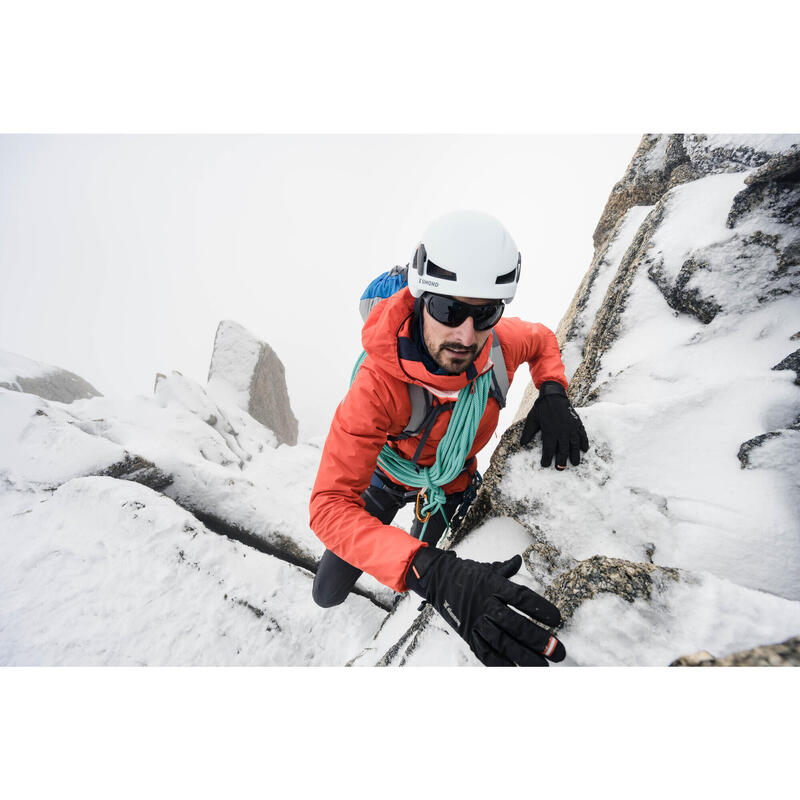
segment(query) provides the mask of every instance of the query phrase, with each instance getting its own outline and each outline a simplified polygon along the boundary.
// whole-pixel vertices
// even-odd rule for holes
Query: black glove
[[[557,469],[565,469],[568,454],[572,465],[577,466],[580,462],[580,451],[587,452],[589,447],[588,440],[583,424],[569,401],[564,387],[556,381],[544,381],[540,388],[539,396],[527,416],[520,440],[522,446],[529,444],[540,429],[542,433],[542,450],[541,467],[549,467],[555,453]]]
[[[563,644],[537,623],[554,628],[561,623],[561,614],[554,605],[526,587],[513,583],[502,576],[496,565],[519,569],[518,556],[506,562],[484,563],[458,558],[454,552],[424,546],[417,552],[406,575],[407,586],[428,600],[467,643],[481,662],[488,666],[548,666],[545,657],[555,662],[563,660],[566,654]]]
[[[506,561],[502,561],[491,562],[488,566],[503,577],[510,578],[518,572],[522,564],[522,559],[520,555],[516,555]],[[422,611],[427,603],[427,600],[423,600],[418,607],[417,611]]]
[[[518,554],[507,560],[502,562],[499,561],[488,564],[495,572],[506,578],[510,578],[518,572],[522,564],[522,557]]]

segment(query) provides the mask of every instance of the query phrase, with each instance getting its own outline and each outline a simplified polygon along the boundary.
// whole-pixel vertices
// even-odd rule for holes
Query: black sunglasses
[[[434,320],[449,327],[458,327],[471,315],[475,330],[482,331],[493,327],[500,319],[504,310],[504,303],[500,301],[483,305],[473,305],[462,302],[448,296],[425,293],[422,298],[426,308]]]

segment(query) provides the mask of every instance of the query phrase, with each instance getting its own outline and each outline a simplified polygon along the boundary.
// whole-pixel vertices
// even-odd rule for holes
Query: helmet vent
[[[432,261],[428,260],[426,272],[428,276],[446,280],[457,280],[457,274],[451,271],[446,270],[433,263]]]
[[[497,284],[504,284],[513,283],[515,280],[517,272],[517,267],[514,267],[512,270],[498,277],[495,282]]]

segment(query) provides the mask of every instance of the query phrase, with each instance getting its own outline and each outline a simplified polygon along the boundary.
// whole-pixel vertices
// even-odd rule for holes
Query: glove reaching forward
[[[539,396],[527,416],[520,440],[522,446],[528,445],[538,431],[542,431],[542,450],[541,467],[550,467],[555,453],[556,460],[555,467],[560,470],[566,469],[567,455],[574,467],[580,464],[580,451],[587,452],[589,447],[588,438],[582,422],[569,401],[564,387],[556,381],[544,381],[540,388]]]
[[[458,632],[481,662],[488,666],[548,666],[547,659],[558,663],[566,656],[564,645],[542,626],[555,627],[561,623],[561,614],[554,605],[526,587],[509,581],[504,575],[514,574],[522,563],[518,555],[506,562],[490,564],[459,558],[454,552],[425,546],[416,553],[406,576],[407,586],[430,602],[450,626]]]

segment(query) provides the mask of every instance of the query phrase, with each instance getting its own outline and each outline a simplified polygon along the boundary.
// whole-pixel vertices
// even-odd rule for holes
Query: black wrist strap
[[[416,553],[406,574],[406,584],[408,589],[412,590],[424,598],[427,598],[426,592],[427,578],[428,572],[432,564],[438,560],[441,556],[448,554],[448,552],[434,547],[421,547]]]
[[[544,397],[550,395],[559,395],[567,399],[567,393],[563,385],[556,381],[544,381],[541,385],[539,391],[539,397]]]

